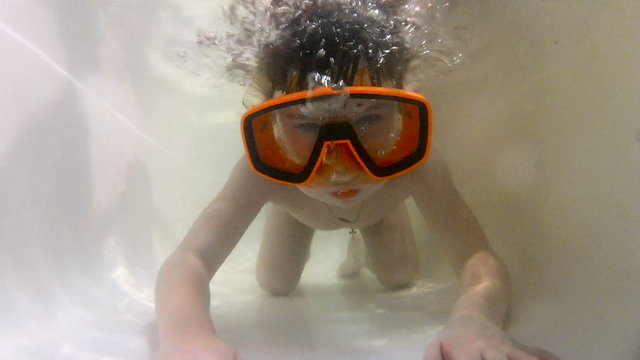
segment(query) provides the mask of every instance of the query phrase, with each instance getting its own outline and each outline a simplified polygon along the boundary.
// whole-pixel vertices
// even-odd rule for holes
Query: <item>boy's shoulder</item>
[[[246,157],[242,157],[237,163],[223,191],[229,194],[235,194],[234,198],[251,203],[258,202],[262,204],[271,203],[279,205],[304,223],[318,229],[330,229],[345,225],[338,222],[327,213],[326,205],[315,199],[310,198],[297,187],[278,183],[265,178],[257,174],[252,168]],[[439,178],[440,168],[446,168],[446,164],[440,153],[434,152],[426,162],[413,171],[393,179],[389,180],[366,200],[366,208],[362,209],[361,221],[365,223],[371,223],[382,217],[390,210],[408,198],[423,195],[437,190],[441,182]]]
[[[407,174],[406,179],[410,186],[434,186],[438,179],[442,177],[443,174],[448,172],[448,166],[441,152],[437,151],[436,149],[432,149],[427,160],[413,171]]]
[[[293,186],[280,184],[262,176],[252,169],[250,162],[244,154],[236,163],[225,185],[223,191],[230,190],[228,191],[239,192],[246,196],[252,196],[261,197],[268,201],[285,196],[288,197],[295,196],[299,191]]]

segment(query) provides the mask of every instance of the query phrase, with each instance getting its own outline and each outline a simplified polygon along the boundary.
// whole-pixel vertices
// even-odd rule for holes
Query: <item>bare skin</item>
[[[218,338],[209,313],[209,282],[261,208],[268,204],[266,225],[257,265],[257,278],[261,287],[274,294],[284,295],[295,289],[306,262],[314,229],[327,230],[345,228],[346,224],[335,217],[342,217],[353,222],[352,226],[359,229],[363,237],[370,268],[385,287],[392,289],[408,286],[415,280],[418,272],[416,245],[403,201],[412,196],[424,218],[437,236],[460,280],[460,295],[443,330],[427,349],[424,360],[460,360],[503,359],[518,360],[553,359],[527,350],[512,341],[502,329],[505,315],[509,306],[510,288],[508,272],[489,244],[475,217],[455,188],[444,160],[435,151],[426,163],[414,171],[383,183],[375,181],[360,173],[352,176],[342,176],[335,166],[330,177],[321,178],[306,188],[282,185],[263,178],[252,171],[246,159],[239,160],[223,189],[202,213],[183,241],[161,268],[156,287],[156,306],[161,347],[156,355],[156,359],[203,359],[230,360],[239,358],[235,349]],[[330,166],[328,154],[321,166]]]

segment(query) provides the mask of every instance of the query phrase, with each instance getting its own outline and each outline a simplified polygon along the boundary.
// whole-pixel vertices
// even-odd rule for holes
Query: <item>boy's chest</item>
[[[376,224],[411,195],[408,187],[400,182],[390,181],[359,204],[346,208],[330,206],[323,202],[309,197],[296,188],[292,187],[274,197],[271,202],[277,206],[280,206],[302,223],[317,230],[333,230],[341,228],[364,228]]]

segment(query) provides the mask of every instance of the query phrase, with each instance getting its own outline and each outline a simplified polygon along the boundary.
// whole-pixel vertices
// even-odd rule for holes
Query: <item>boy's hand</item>
[[[170,345],[162,345],[158,351],[153,355],[153,360],[240,360],[236,350],[231,346],[223,342],[219,339],[213,336],[183,339],[174,342]]]
[[[528,349],[517,344],[500,328],[489,321],[478,318],[453,319],[445,326],[428,349],[423,360],[544,360],[559,360],[556,356],[543,351]]]

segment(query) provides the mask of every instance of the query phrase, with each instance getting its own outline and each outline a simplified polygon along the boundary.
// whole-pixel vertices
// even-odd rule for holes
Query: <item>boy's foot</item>
[[[337,272],[339,277],[347,278],[359,275],[361,269],[366,266],[366,251],[361,234],[355,230],[351,230],[351,237],[349,241],[346,258],[339,267]]]

